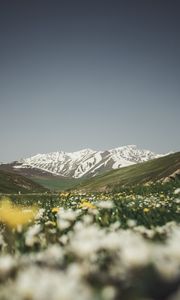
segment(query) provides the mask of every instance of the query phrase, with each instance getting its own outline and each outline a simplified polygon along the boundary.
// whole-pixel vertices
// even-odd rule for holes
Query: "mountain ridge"
[[[138,149],[136,145],[127,145],[108,150],[101,151],[89,149],[83,149],[79,151],[71,152],[66,152],[62,151],[43,154],[38,154],[28,158],[22,159],[19,161],[15,162],[13,168],[17,170],[20,169],[33,169],[35,168],[43,172],[47,172],[53,175],[57,176],[61,176],[65,178],[71,178],[92,177],[96,176],[110,170],[119,168],[135,164],[146,161],[163,156],[165,155],[160,154],[156,154],[148,150],[142,149]]]

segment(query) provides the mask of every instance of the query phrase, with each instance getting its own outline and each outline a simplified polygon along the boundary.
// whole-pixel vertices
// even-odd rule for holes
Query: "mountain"
[[[114,149],[103,151],[98,151],[87,149],[70,153],[64,152],[63,151],[50,153],[46,154],[38,154],[29,158],[23,159],[21,161],[15,162],[10,166],[15,170],[20,172],[24,172],[23,169],[29,172],[38,171],[51,174],[57,176],[61,176],[65,178],[76,178],[93,177],[108,171],[135,164],[150,160],[161,156],[154,153],[148,150],[139,149],[134,145],[129,145],[127,146],[119,147]]]
[[[17,174],[15,174],[0,170],[0,193],[8,193],[8,194],[12,193],[16,193],[20,192],[25,193],[30,193],[34,192],[36,193],[48,191],[46,189],[41,186],[37,183],[34,182],[29,179]]]
[[[110,191],[115,189],[118,190],[118,187],[127,186],[131,186],[139,184],[145,184],[143,183],[162,181],[160,182],[178,181],[180,185],[180,152],[172,154],[145,162],[122,168],[117,170],[113,170],[100,175],[93,178],[84,180],[82,183],[76,186],[76,190],[91,191]]]

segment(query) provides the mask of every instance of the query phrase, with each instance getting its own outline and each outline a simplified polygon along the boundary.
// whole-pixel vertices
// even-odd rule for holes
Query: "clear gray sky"
[[[180,110],[180,1],[152,0],[85,0],[81,1],[67,0],[62,1],[48,0],[0,0],[0,157],[0,161],[10,161],[35,154],[61,150],[68,151],[75,151],[83,148],[106,149],[128,144],[136,144],[140,147],[152,150],[158,153],[180,150],[179,120]]]

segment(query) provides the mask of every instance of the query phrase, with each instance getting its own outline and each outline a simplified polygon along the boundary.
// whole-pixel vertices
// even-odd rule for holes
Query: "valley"
[[[180,190],[180,152],[159,156],[145,156],[141,159],[134,157],[130,150],[129,163],[114,170],[114,162],[106,169],[97,168],[98,176],[94,171],[90,177],[89,167],[83,176],[74,177],[76,167],[71,167],[71,175],[53,174],[60,166],[60,162],[55,160],[53,166],[53,173],[49,169],[52,164],[52,156],[42,164],[42,156],[25,162],[16,162],[0,165],[0,243],[1,247],[0,266],[0,299],[9,300],[13,292],[13,300],[26,299],[31,295],[31,299],[44,300],[49,292],[54,296],[54,283],[56,288],[56,294],[52,299],[70,300],[74,299],[99,300],[144,300],[149,299],[178,300],[178,289],[180,282],[179,274],[180,262],[179,258]],[[91,161],[86,155],[81,161]],[[158,285],[157,289],[151,288]]]

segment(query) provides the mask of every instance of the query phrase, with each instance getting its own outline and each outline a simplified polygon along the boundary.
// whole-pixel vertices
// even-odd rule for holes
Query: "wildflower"
[[[37,213],[37,209],[34,207],[29,208],[31,209],[24,210],[21,208],[17,206],[13,206],[9,199],[7,198],[6,198],[1,202],[0,209],[0,220],[1,222],[6,224],[10,227],[13,228],[17,228],[19,224],[20,225],[25,225],[34,219]]]
[[[113,204],[111,200],[107,200],[103,201],[101,201],[96,205],[100,208],[111,209],[113,208]]]
[[[116,291],[114,287],[109,285],[109,286],[104,287],[102,291],[102,298],[106,300],[110,300],[115,298],[116,294]]]
[[[7,255],[0,257],[0,278],[1,280],[7,277],[13,272],[16,267],[16,265],[15,261],[12,256],[8,255]]]
[[[146,213],[149,212],[149,208],[145,208],[142,210]]]
[[[57,223],[60,230],[64,230],[70,227],[71,226],[71,222],[67,220],[65,220],[58,218]]]
[[[52,213],[55,213],[59,212],[59,208],[57,207],[53,207],[55,208],[52,208],[51,212],[52,210]]]
[[[180,194],[180,188],[177,188],[174,192],[175,196],[176,195]]]
[[[16,293],[14,299],[27,299],[50,300],[48,299],[55,300],[59,299],[64,300],[85,300],[83,299],[89,300],[94,299],[91,289],[76,276],[67,271],[66,273],[60,271],[48,269],[47,268],[43,269],[39,268],[35,266],[31,266],[28,268],[19,272],[16,281]]]
[[[79,206],[79,208],[86,209],[94,209],[97,207],[95,205],[88,201],[83,201]]]
[[[40,224],[36,224],[31,227],[29,229],[26,233],[25,240],[26,245],[29,246],[33,246],[37,241],[38,243],[38,239],[37,237],[42,229],[42,228]]]
[[[73,209],[64,209],[62,208],[58,213],[58,218],[60,218],[64,220],[70,221],[71,222],[75,221],[77,217],[79,214],[79,213],[76,209],[76,211],[71,210]]]
[[[137,224],[136,220],[130,219],[128,219],[127,222],[128,227],[132,227],[136,226],[136,222]]]
[[[43,216],[45,211],[46,210],[42,208],[40,209],[39,210],[36,215],[35,218],[35,220],[39,220],[39,219],[43,218]]]

